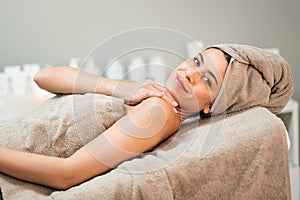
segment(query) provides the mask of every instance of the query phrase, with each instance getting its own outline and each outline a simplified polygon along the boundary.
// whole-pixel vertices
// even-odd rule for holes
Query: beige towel
[[[96,137],[109,127],[125,114],[123,100],[103,95],[93,94],[87,94],[83,95],[75,95],[57,96],[49,100],[43,104],[36,110],[28,115],[18,118],[5,121],[0,121],[0,146],[8,147],[13,149],[41,154],[58,157],[67,157],[71,155],[77,150]],[[21,181],[10,177],[0,173],[0,186],[5,199],[22,199],[22,194],[15,191],[29,190],[29,194],[37,192],[41,194],[48,195],[53,191],[52,189]],[[28,199],[35,199],[34,196],[26,198]]]
[[[229,54],[234,60],[227,70],[224,79],[223,85],[220,92],[212,106],[211,110],[212,114],[229,113],[246,109],[255,106],[261,106],[265,107],[275,114],[281,111],[287,103],[291,96],[293,91],[291,70],[287,62],[280,56],[271,52],[256,47],[236,44],[219,44],[207,48],[218,48]]]

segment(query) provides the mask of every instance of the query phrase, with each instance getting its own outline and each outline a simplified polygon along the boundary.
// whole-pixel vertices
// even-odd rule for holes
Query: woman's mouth
[[[188,93],[187,89],[186,89],[182,80],[179,74],[177,74],[175,80],[178,87],[182,89],[187,93]]]

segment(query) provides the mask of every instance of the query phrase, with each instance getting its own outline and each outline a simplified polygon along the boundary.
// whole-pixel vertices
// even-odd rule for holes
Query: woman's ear
[[[206,114],[208,114],[210,112],[210,108],[208,107],[206,108],[202,111]]]

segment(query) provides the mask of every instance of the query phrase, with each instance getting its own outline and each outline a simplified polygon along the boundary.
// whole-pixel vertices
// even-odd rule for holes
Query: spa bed
[[[111,171],[65,191],[56,191],[50,188],[18,180],[0,173],[0,185],[4,200],[20,199],[65,200],[87,199],[91,200],[106,199],[184,199],[261,199],[291,199],[288,159],[288,147],[285,127],[282,121],[266,109],[261,107],[256,107],[251,109],[224,117],[220,116],[201,120],[197,117],[191,118],[185,121],[178,132],[170,138],[151,151],[131,160],[124,162]]]

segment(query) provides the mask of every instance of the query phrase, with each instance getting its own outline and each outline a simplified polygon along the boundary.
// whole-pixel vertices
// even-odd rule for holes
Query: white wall
[[[256,45],[264,48],[271,47],[279,48],[282,56],[290,63],[294,74],[295,86],[294,98],[300,102],[300,71],[298,66],[300,59],[299,53],[300,41],[299,37],[300,33],[300,5],[299,0],[257,0],[245,1],[235,0],[219,1],[213,0],[209,1],[199,0],[182,1],[166,0],[136,0],[118,1],[82,0],[78,1],[70,0],[0,0],[0,68],[6,65],[30,63],[35,62],[43,64],[62,65],[68,64],[69,58],[73,56],[85,57],[94,46],[112,35],[123,31],[138,27],[150,26],[170,28],[184,33],[196,39],[202,40],[205,45],[230,42]]]

